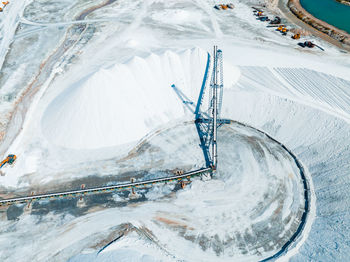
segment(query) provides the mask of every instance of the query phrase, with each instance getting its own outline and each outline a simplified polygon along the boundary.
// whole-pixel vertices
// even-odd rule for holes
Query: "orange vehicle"
[[[3,10],[0,6],[0,12],[3,12]]]
[[[292,39],[300,39],[300,33],[298,33],[294,35],[293,34]]]
[[[1,168],[6,164],[12,165],[15,161],[17,157],[15,156],[17,155],[10,154],[1,162],[0,167]]]
[[[1,3],[4,5],[10,4],[9,3],[9,1],[6,1]]]

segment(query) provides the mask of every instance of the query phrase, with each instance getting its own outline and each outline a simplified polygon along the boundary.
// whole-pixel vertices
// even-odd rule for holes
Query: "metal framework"
[[[217,167],[217,128],[224,123],[228,123],[231,121],[220,118],[223,96],[223,62],[222,51],[218,50],[217,46],[214,46],[213,59],[208,56],[208,62],[206,71],[204,77],[201,91],[198,100],[196,111],[196,117],[195,121],[206,163],[209,166],[215,171]],[[209,102],[207,110],[202,110],[205,93],[207,86],[209,64],[212,59],[212,70],[209,91]]]
[[[103,186],[99,187],[68,191],[51,193],[42,194],[11,198],[9,199],[0,199],[0,206],[7,205],[24,203],[32,201],[36,201],[46,199],[56,199],[65,198],[80,197],[89,194],[103,193],[107,193],[113,191],[123,190],[127,190],[135,188],[146,188],[147,186],[151,186],[158,183],[164,183],[176,181],[181,181],[184,179],[189,179],[192,177],[200,175],[211,172],[211,168],[200,168],[200,169],[173,176],[154,179],[147,180],[136,182],[126,183],[108,186]]]

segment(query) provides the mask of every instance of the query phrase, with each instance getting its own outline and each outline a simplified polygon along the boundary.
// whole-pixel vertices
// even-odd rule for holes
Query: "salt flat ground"
[[[226,259],[258,259],[274,254],[294,233],[298,227],[304,210],[304,191],[299,170],[291,156],[277,143],[256,130],[235,123],[220,127],[219,140],[220,167],[217,172],[214,179],[207,181],[195,180],[192,185],[181,191],[173,191],[175,185],[157,186],[149,190],[138,190],[140,201],[127,204],[129,191],[111,195],[86,197],[83,206],[78,208],[78,199],[69,200],[45,201],[35,203],[29,212],[39,220],[45,219],[53,213],[57,220],[39,222],[35,230],[53,229],[50,234],[44,236],[29,250],[15,240],[7,243],[19,251],[15,257],[11,250],[3,253],[5,258],[21,259],[31,257],[40,259],[48,255],[39,248],[55,234],[70,224],[62,223],[62,219],[67,216],[87,217],[98,208],[112,208],[118,221],[108,219],[100,223],[93,217],[95,226],[82,235],[71,238],[72,230],[64,230],[61,237],[50,244],[57,254],[55,259],[64,260],[86,249],[86,244],[100,246],[103,242],[103,236],[92,239],[88,237],[102,231],[109,231],[114,234],[119,233],[115,226],[127,224],[135,228],[134,222],[143,226],[136,226],[142,232],[152,232],[153,238],[146,240],[147,245],[153,246],[157,243],[163,251],[156,248],[161,255],[165,255],[169,258],[188,259],[184,248],[195,248],[197,260]],[[114,171],[116,180],[126,177],[126,169],[135,174],[139,170],[147,170],[141,179],[153,178],[166,175],[159,172],[168,168],[186,168],[205,164],[201,150],[198,145],[199,139],[193,122],[182,124],[172,125],[142,142],[138,149],[123,159],[108,162],[109,166],[118,163],[119,169]],[[7,219],[22,219],[28,212],[24,205],[8,208]],[[73,261],[95,258],[96,252],[90,252],[91,256],[75,256]],[[12,233],[23,234],[21,226]],[[85,221],[73,227],[85,226]],[[98,213],[110,213],[109,209]],[[27,226],[31,225],[33,221],[27,221]],[[130,238],[129,234],[125,234],[125,238]],[[88,241],[82,246],[81,241]],[[255,180],[255,186],[250,182]],[[71,244],[77,247],[71,249]],[[39,252],[32,252],[33,248]]]
[[[128,162],[127,156],[142,139],[167,126],[192,120],[193,115],[170,87],[173,83],[193,101],[197,99],[207,59],[213,44],[218,44],[224,53],[225,84],[222,116],[251,125],[268,133],[295,153],[306,169],[316,201],[312,203],[316,215],[283,259],[289,257],[294,261],[317,260],[344,260],[350,252],[348,230],[349,181],[348,177],[349,149],[349,56],[315,38],[327,51],[299,49],[292,39],[281,36],[255,19],[248,4],[238,1],[234,10],[226,12],[214,11],[212,1],[116,1],[83,15],[100,2],[61,1],[49,6],[47,1],[26,1],[8,8],[1,19],[2,46],[0,56],[4,62],[0,82],[2,121],[4,127],[16,103],[21,102],[9,125],[9,131],[0,149],[5,153],[16,153],[19,157],[15,166],[4,170],[6,175],[0,178],[4,192],[24,192],[34,188],[43,191],[53,185],[70,185],[89,177],[105,183],[120,179],[116,175],[145,171],[149,175],[160,175],[168,168],[193,168],[202,163],[201,153],[196,144],[175,133],[163,138],[161,145],[170,156],[161,161],[156,151],[138,161]],[[277,241],[261,249],[228,244],[223,239],[238,238],[235,232],[239,229],[252,236],[254,221],[270,219],[275,207],[273,203],[264,202],[267,211],[251,216],[241,208],[253,211],[259,197],[252,194],[264,184],[255,179],[266,177],[266,187],[281,180],[286,186],[291,173],[295,183],[300,183],[293,162],[262,158],[242,157],[243,152],[253,154],[260,151],[251,146],[248,151],[236,145],[230,147],[224,143],[220,150],[229,168],[221,176],[208,182],[196,181],[185,190],[172,193],[170,187],[157,187],[147,195],[151,201],[105,209],[108,205],[88,205],[87,212],[72,212],[75,202],[63,212],[49,205],[46,214],[39,205],[22,214],[23,206],[3,214],[0,257],[4,260],[59,261],[70,259],[74,261],[126,259],[145,260],[170,260],[205,261],[235,259],[246,260],[264,258],[274,253],[284,243],[282,234]],[[290,190],[280,199],[286,199],[281,206],[288,207],[292,196],[298,198],[298,190],[292,190],[289,184]],[[98,250],[118,236],[118,232],[124,232],[122,237],[97,255]],[[241,190],[236,190],[239,174],[247,180]],[[237,134],[223,133],[231,143],[237,143]],[[125,202],[125,196],[115,195],[112,202]],[[21,95],[29,88],[30,99],[20,100]],[[244,190],[252,193],[249,198],[238,194]],[[275,231],[277,227],[271,223],[271,234],[283,233]],[[190,150],[179,151],[178,142]],[[77,18],[88,20],[86,24],[76,23]],[[15,221],[5,219],[17,212]],[[246,214],[250,219],[240,219],[240,214]],[[279,151],[267,143],[272,152]],[[261,169],[268,162],[269,169]],[[274,189],[266,192],[276,195]],[[253,168],[258,161],[260,168]]]

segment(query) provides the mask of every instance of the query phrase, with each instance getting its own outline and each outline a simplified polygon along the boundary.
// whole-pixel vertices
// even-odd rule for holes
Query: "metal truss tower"
[[[222,51],[217,49],[217,46],[214,46],[214,49],[212,63],[212,70],[209,91],[209,102],[207,110],[201,110],[203,100],[207,84],[208,74],[207,75],[208,67],[205,74],[201,91],[197,104],[196,115],[196,119],[195,121],[201,142],[201,146],[204,154],[207,165],[216,171],[217,165],[217,129],[222,124],[228,122],[228,120],[219,119],[221,111],[223,94],[223,64]]]

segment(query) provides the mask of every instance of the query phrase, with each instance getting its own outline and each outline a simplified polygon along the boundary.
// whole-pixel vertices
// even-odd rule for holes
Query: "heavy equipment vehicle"
[[[0,167],[1,168],[7,164],[12,165],[15,161],[17,157],[15,156],[17,155],[11,154],[10,154],[1,162]]]
[[[280,24],[281,22],[281,18],[277,16],[273,19],[275,20],[270,21],[270,24]]]
[[[295,39],[300,39],[301,36],[300,33],[297,33],[295,34],[290,38]]]

